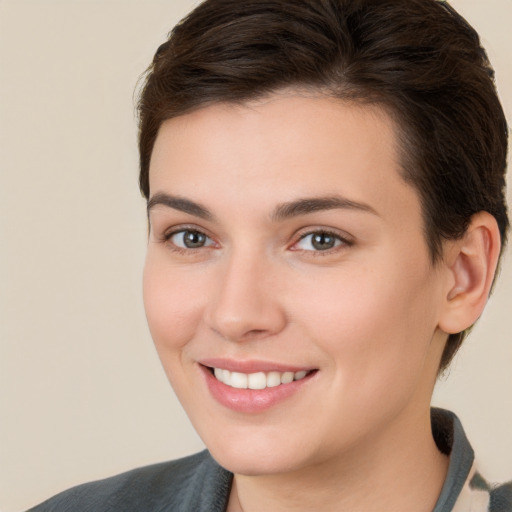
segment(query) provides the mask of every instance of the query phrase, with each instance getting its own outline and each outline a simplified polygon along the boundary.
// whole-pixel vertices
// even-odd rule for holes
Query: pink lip
[[[288,399],[314,379],[317,373],[316,371],[312,372],[304,378],[290,383],[260,390],[244,389],[239,389],[228,386],[216,379],[208,367],[214,367],[227,369],[231,371],[241,371],[245,373],[254,373],[258,371],[299,371],[303,368],[295,369],[288,366],[282,370],[278,369],[280,365],[267,366],[261,363],[253,364],[248,362],[227,364],[224,359],[220,365],[220,360],[216,360],[216,364],[210,366],[213,360],[209,360],[208,364],[203,362],[199,365],[209,390],[214,399],[222,405],[236,412],[251,414],[261,413]]]
[[[232,371],[250,374],[251,373],[276,371],[281,372],[285,372],[289,371],[293,372],[297,372],[302,370],[307,371],[314,369],[310,367],[302,367],[266,361],[256,360],[235,360],[224,358],[211,358],[198,361],[201,365],[213,368],[220,368]]]

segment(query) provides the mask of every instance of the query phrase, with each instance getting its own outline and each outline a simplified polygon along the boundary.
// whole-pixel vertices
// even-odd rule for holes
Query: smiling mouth
[[[249,374],[227,370],[220,368],[208,368],[218,381],[230,387],[238,389],[245,389],[260,390],[268,388],[276,387],[301,380],[317,370],[303,370],[295,372],[289,371],[282,372],[276,371],[251,373]]]

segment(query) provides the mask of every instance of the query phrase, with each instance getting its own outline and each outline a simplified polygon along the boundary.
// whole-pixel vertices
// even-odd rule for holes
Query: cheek
[[[358,273],[354,271],[341,278],[317,279],[314,287],[303,290],[300,308],[297,313],[303,320],[302,328],[326,356],[330,386],[326,398],[326,403],[337,404],[328,411],[324,408],[324,414],[329,417],[327,423],[335,427],[329,430],[335,440],[343,429],[349,438],[353,433],[351,429],[379,428],[385,420],[397,415],[423,387],[424,370],[429,354],[430,341],[436,326],[432,317],[428,317],[429,293],[425,295],[414,281],[382,280],[380,271],[373,274],[369,272]],[[354,422],[346,422],[347,416],[358,419]],[[418,277],[416,281],[423,281],[423,277]]]
[[[338,375],[348,381],[381,384],[396,377],[397,371],[401,370],[401,378],[406,378],[402,368],[408,367],[412,373],[422,365],[432,336],[436,327],[433,295],[429,283],[429,272],[418,270],[409,276],[400,270],[400,265],[390,265],[381,260],[381,266],[375,265],[361,269],[352,269],[316,277],[313,285],[304,281],[301,293],[297,300],[297,318],[302,318],[309,335],[331,357],[332,363],[339,370]]]
[[[159,262],[157,257],[148,254],[144,270],[143,287],[144,304],[149,328],[157,349],[162,359],[166,352],[182,349],[193,336],[201,317],[201,296],[198,292],[200,284],[179,269],[167,265],[163,262]]]

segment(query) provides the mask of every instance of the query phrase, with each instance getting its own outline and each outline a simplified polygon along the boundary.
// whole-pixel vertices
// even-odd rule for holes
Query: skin
[[[447,472],[447,458],[437,450],[430,431],[429,404],[448,329],[459,329],[467,319],[454,320],[452,304],[467,282],[457,276],[474,275],[457,258],[462,244],[447,249],[448,258],[433,267],[424,236],[420,202],[416,191],[401,178],[393,122],[384,112],[374,107],[352,105],[323,97],[306,96],[287,91],[244,105],[216,104],[167,121],[161,127],[150,162],[150,195],[166,194],[188,199],[209,210],[211,218],[160,204],[150,207],[150,232],[144,276],[144,299],[149,326],[164,369],[185,410],[216,461],[235,474],[229,511],[273,510],[432,511]],[[197,362],[210,357],[269,361],[319,370],[296,394],[262,412],[251,414],[232,411],[213,399]],[[325,209],[276,220],[271,217],[277,206],[300,198],[341,196],[366,207]],[[205,246],[194,249],[185,248],[179,235],[167,235],[189,228],[207,235]],[[316,250],[308,233],[325,230],[340,237],[331,250]]]

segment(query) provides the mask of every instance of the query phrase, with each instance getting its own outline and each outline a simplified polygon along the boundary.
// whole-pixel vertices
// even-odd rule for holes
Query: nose
[[[265,338],[279,333],[286,326],[286,316],[283,306],[280,302],[276,287],[278,279],[272,265],[261,257],[253,255],[233,255],[228,261],[224,261],[222,271],[219,272],[215,283],[216,289],[206,309],[205,318],[210,328],[225,339],[236,342]]]

